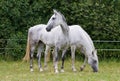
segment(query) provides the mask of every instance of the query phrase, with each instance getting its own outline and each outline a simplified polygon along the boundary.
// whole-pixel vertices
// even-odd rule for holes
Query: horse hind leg
[[[35,48],[36,47],[31,45],[32,47],[30,49],[30,70],[32,73],[33,69],[33,56]]]
[[[71,46],[71,53],[72,65],[72,69],[74,72],[77,71],[74,64],[75,64],[75,54],[76,46]]]

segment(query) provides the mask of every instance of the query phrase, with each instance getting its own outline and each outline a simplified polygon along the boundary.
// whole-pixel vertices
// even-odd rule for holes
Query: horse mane
[[[66,21],[66,19],[63,14],[59,11],[58,12],[55,8],[54,10],[55,10],[62,16],[62,20],[63,18],[64,22],[68,23]]]
[[[67,23],[66,20],[66,19],[62,13],[60,11],[59,13],[62,17],[63,21]]]

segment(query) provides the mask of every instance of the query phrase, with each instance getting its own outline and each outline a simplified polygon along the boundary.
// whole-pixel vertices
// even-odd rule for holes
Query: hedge
[[[15,60],[20,59],[24,56],[25,52],[25,50],[19,50],[19,48],[25,48],[26,44],[26,42],[24,41],[20,41],[2,40],[3,39],[27,39],[27,34],[28,28],[29,28],[37,24],[46,24],[48,20],[53,13],[52,9],[56,9],[62,13],[63,13],[66,18],[68,24],[70,25],[74,24],[78,24],[86,30],[93,40],[110,40],[119,41],[120,39],[120,15],[120,1],[118,0],[69,0],[54,0],[56,1],[48,0],[1,0],[0,3],[0,48],[6,48],[10,47],[10,48],[14,47],[17,49],[15,50],[4,50],[6,49],[0,50],[1,54],[0,55],[4,57],[4,58],[9,57]],[[106,44],[104,45],[103,43],[103,47],[108,46],[106,47],[110,47],[113,46],[113,45]],[[115,47],[116,45],[116,48],[120,48],[119,44],[115,45],[114,46]],[[99,45],[94,45],[98,48]],[[108,53],[112,55],[111,57],[114,55],[110,53]],[[102,56],[102,53],[99,54]]]

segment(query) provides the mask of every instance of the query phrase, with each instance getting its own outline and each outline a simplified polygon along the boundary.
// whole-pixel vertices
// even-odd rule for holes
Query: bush
[[[5,51],[5,57],[7,61],[7,59],[16,60],[20,60],[22,57],[23,59],[23,57],[25,53],[25,48],[26,44],[25,46],[26,40],[24,39],[20,39],[26,37],[24,36],[23,36],[21,32],[17,33],[16,35],[12,35],[10,39],[7,40],[7,44],[5,48],[6,48]]]
[[[0,29],[0,38],[3,39],[17,39],[15,38],[25,39],[27,38],[27,34],[28,28],[37,24],[46,24],[48,20],[53,13],[52,9],[56,9],[58,10],[65,15],[67,21],[69,25],[76,24],[78,24],[82,26],[88,33],[91,37],[92,39],[97,40],[120,40],[120,30],[119,26],[120,18],[119,13],[120,15],[120,5],[119,7],[120,1],[116,0],[107,0],[103,1],[99,0],[81,0],[83,1],[77,0],[70,0],[72,1],[64,0],[57,0],[53,1],[49,0],[7,0],[1,0],[0,5]],[[21,43],[17,43],[19,42],[15,40],[9,40],[7,41],[0,41],[0,46],[1,48],[8,47],[15,47],[17,48],[13,51],[9,50],[4,50],[0,51],[6,53],[5,56],[10,56],[14,59],[21,59],[25,51],[21,50],[17,50],[22,47],[26,45],[26,42],[22,41]],[[120,47],[118,46],[117,46],[118,48]]]

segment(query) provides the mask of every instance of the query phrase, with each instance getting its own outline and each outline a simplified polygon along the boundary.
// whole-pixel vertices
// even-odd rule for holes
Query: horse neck
[[[65,23],[61,24],[61,27],[64,35],[68,37],[69,35],[69,25],[68,27],[67,23],[63,22]]]

